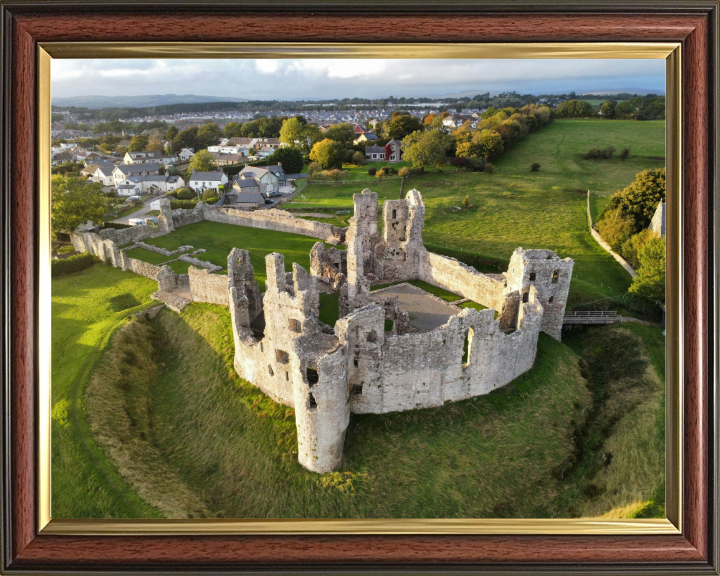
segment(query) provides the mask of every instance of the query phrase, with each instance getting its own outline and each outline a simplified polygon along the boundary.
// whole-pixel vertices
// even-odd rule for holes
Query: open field
[[[261,229],[237,226],[229,224],[205,221],[181,227],[169,234],[155,238],[147,239],[145,243],[172,250],[184,245],[192,245],[195,249],[203,248],[208,251],[195,256],[201,259],[223,267],[225,270],[219,273],[226,273],[227,257],[233,247],[249,250],[251,260],[260,289],[263,292],[266,275],[265,256],[277,250],[285,255],[286,271],[292,270],[292,263],[296,262],[308,270],[310,265],[310,252],[317,239],[300,235]],[[177,273],[186,273],[189,265],[180,261],[169,265]],[[145,256],[139,258],[145,261]]]
[[[658,397],[647,393],[648,381],[659,382],[653,368],[661,355],[659,341],[651,331],[646,338],[631,337],[631,353],[654,360],[634,365],[619,390],[625,410],[621,418],[592,439],[593,453],[587,449],[602,415],[613,408],[612,400],[597,397],[595,384],[584,379],[584,363],[592,363],[592,351],[603,344],[578,335],[572,349],[541,334],[535,367],[510,385],[482,397],[433,409],[383,415],[353,415],[346,437],[344,466],[340,472],[318,476],[297,465],[294,411],[271,401],[232,370],[233,348],[227,309],[217,306],[193,303],[180,316],[164,310],[153,323],[153,331],[138,332],[136,353],[142,362],[157,362],[145,414],[152,414],[152,427],[140,420],[136,428],[150,435],[142,440],[158,452],[182,483],[174,491],[188,491],[200,497],[212,517],[557,517],[599,515],[636,516],[648,511],[658,488],[658,468],[662,463],[661,433],[654,429]],[[637,462],[638,446],[652,450],[645,462]],[[144,485],[168,480],[145,478]],[[132,387],[127,398],[136,398]]]
[[[86,418],[84,396],[90,373],[115,331],[126,322],[129,315],[154,304],[148,296],[157,289],[157,283],[130,272],[125,272],[104,264],[97,264],[88,269],[52,280],[52,516],[56,518],[90,517],[101,518],[159,517],[159,512],[144,502],[129,489],[91,435]]]
[[[405,191],[416,187],[423,195],[426,205],[426,218],[423,237],[429,249],[446,247],[507,262],[515,248],[550,248],[563,257],[569,256],[575,260],[570,301],[571,306],[626,292],[631,279],[615,261],[594,242],[587,229],[585,192],[589,189],[598,194],[592,198],[593,213],[599,214],[611,194],[631,183],[640,170],[664,166],[664,121],[643,121],[560,120],[531,134],[503,154],[495,164],[494,174],[464,172],[442,173],[431,172],[405,180]],[[289,208],[302,207],[307,210],[329,207],[352,207],[352,194],[362,191],[354,183],[328,185],[312,184],[305,188],[306,202],[289,204]],[[630,158],[624,162],[617,158],[609,160],[585,160],[582,156],[591,147],[603,148],[611,145],[619,151],[624,147],[630,148]],[[400,197],[400,184],[396,181],[383,181],[368,187],[379,193],[379,202]],[[466,194],[473,208],[456,211]],[[539,173],[529,172],[532,161],[542,164]]]

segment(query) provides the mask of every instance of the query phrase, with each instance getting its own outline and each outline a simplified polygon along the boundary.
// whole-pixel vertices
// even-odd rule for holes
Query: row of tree
[[[660,202],[665,202],[666,170],[662,168],[645,170],[637,174],[635,181],[623,190],[615,193],[601,214],[596,225],[597,231],[615,252],[623,256],[634,268],[638,269],[638,274],[629,290],[631,294],[651,300],[664,302],[665,286],[665,238],[657,238],[652,231],[648,228]]]
[[[638,96],[623,101],[607,100],[602,104],[597,112],[588,101],[575,99],[564,101],[557,106],[556,113],[558,118],[591,118],[599,116],[606,119],[644,120],[665,119],[665,97],[654,95],[649,95],[642,97]]]

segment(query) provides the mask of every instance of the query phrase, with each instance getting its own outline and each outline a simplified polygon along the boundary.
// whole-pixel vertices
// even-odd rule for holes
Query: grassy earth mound
[[[382,415],[352,415],[347,433],[342,470],[321,476],[304,470],[297,462],[294,411],[276,403],[236,375],[232,367],[233,348],[228,311],[221,306],[193,303],[180,316],[165,310],[149,325],[134,328],[133,337],[122,341],[122,349],[108,351],[96,374],[118,374],[103,366],[129,351],[155,364],[145,369],[152,377],[152,387],[126,375],[104,383],[105,388],[122,390],[127,418],[106,420],[103,434],[136,448],[144,443],[160,467],[147,466],[148,474],[159,476],[155,481],[144,476],[142,486],[157,485],[172,495],[195,493],[212,517],[343,517],[558,517],[596,515],[637,515],[648,508],[658,488],[658,465],[661,474],[663,450],[657,430],[658,379],[642,338],[636,336],[630,349],[637,360],[634,371],[619,380],[617,375],[603,375],[601,380],[586,379],[594,350],[604,351],[603,342],[586,341],[579,333],[573,340],[575,350],[541,334],[535,367],[509,385],[485,396],[432,409]],[[638,461],[638,445],[652,452],[645,462]],[[629,330],[621,328],[618,336],[627,347]],[[175,476],[162,473],[167,465]],[[610,394],[597,392],[609,386]]]

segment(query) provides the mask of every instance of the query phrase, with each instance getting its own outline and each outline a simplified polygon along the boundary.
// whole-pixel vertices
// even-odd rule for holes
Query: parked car
[[[134,226],[143,225],[145,224],[145,220],[141,218],[130,218],[128,222],[130,226]]]
[[[157,218],[155,217],[148,217],[143,221],[147,224],[151,226],[158,226],[159,223]]]
[[[138,201],[142,199],[142,197],[138,195],[131,195],[133,196],[129,196],[126,201],[129,202]]]

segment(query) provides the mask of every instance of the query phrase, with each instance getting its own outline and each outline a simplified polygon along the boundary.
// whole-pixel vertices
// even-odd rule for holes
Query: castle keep
[[[266,292],[261,295],[247,251],[234,248],[228,258],[228,277],[190,267],[188,275],[174,274],[168,266],[150,268],[124,256],[113,241],[86,234],[73,241],[116,265],[153,277],[159,281],[158,298],[166,300],[173,291],[187,293],[192,300],[229,305],[235,348],[234,366],[238,374],[278,402],[295,409],[298,440],[298,461],[307,469],[324,474],[340,466],[345,434],[351,413],[382,413],[432,407],[485,394],[506,384],[532,367],[541,330],[559,341],[574,261],[560,258],[553,251],[516,249],[505,274],[484,274],[452,258],[428,252],[423,244],[424,204],[420,191],[412,190],[403,199],[384,202],[380,234],[378,196],[367,189],[354,196],[355,212],[347,231],[325,227],[315,236],[338,243],[344,238],[347,248],[326,247],[321,241],[312,248],[310,272],[294,263],[291,272],[286,272],[283,254],[273,253],[266,256]],[[225,213],[203,205],[195,211],[172,211],[163,202],[160,231],[169,231],[191,219],[226,221],[230,218],[263,218],[251,224],[259,227],[292,226],[296,219],[280,214],[265,217]],[[320,294],[338,294],[340,317],[333,327],[319,321]],[[459,295],[457,303],[449,303],[405,282],[417,279]],[[487,307],[481,310],[458,306],[467,300]],[[312,234],[307,221],[300,221],[305,233]],[[391,286],[370,290],[381,283]]]

